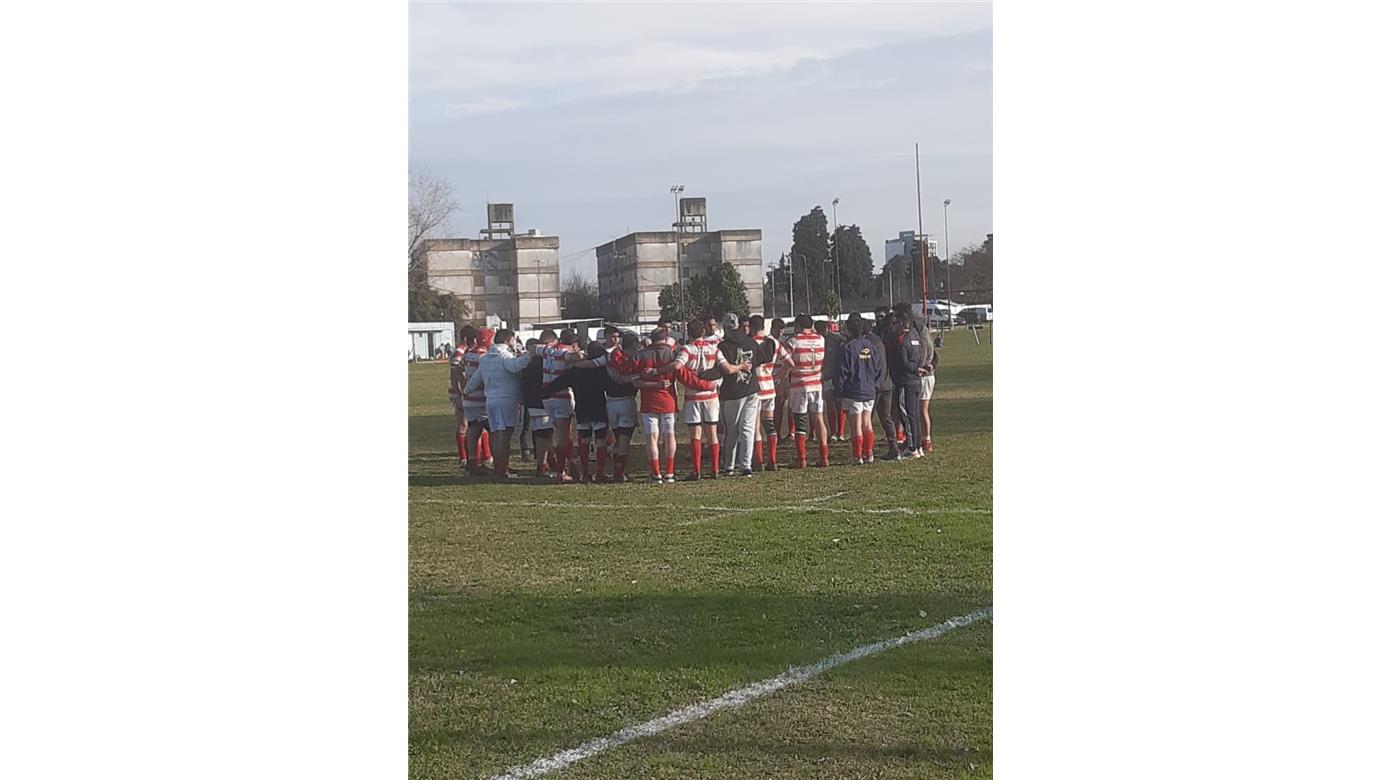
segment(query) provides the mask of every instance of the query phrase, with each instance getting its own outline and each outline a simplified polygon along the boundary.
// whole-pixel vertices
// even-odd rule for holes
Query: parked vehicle
[[[962,308],[957,315],[956,320],[958,324],[983,324],[991,321],[991,306],[967,306]]]

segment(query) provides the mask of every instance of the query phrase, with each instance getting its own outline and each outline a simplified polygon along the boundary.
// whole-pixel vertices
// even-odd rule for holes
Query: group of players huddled
[[[602,340],[583,344],[574,329],[548,330],[521,345],[511,330],[464,326],[451,360],[449,395],[456,411],[459,465],[464,474],[509,479],[508,460],[515,428],[521,426],[522,458],[532,438],[536,477],[565,483],[625,482],[632,439],[640,419],[653,484],[676,481],[676,416],[689,428],[691,480],[702,479],[704,450],[709,449],[709,474],[750,477],[757,470],[777,471],[778,441],[793,437],[796,453],[791,468],[807,468],[809,438],[817,444],[818,467],[830,465],[829,444],[850,441],[852,466],[873,463],[875,438],[872,416],[878,414],[887,446],[883,460],[918,459],[931,449],[929,407],[938,355],[924,325],[905,303],[876,310],[874,323],[853,313],[842,323],[798,315],[788,336],[782,319],[773,320],[769,329],[762,315],[695,318],[686,324],[686,342],[678,345],[663,323],[645,337],[605,326]]]

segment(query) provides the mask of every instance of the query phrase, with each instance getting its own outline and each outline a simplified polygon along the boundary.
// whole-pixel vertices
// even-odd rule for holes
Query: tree
[[[706,274],[707,310],[717,316],[730,311],[744,317],[750,314],[747,293],[743,282],[734,266],[728,262],[723,262],[718,266],[711,268]]]
[[[678,284],[674,283],[663,288],[659,294],[658,301],[663,319],[683,322],[705,313],[719,316],[730,311],[745,317],[750,313],[746,289],[736,269],[731,263],[723,262],[687,279],[684,309],[679,306],[680,296]]]
[[[450,226],[450,216],[457,208],[451,185],[443,179],[420,174],[411,179],[409,193],[408,224],[408,272],[409,320],[421,322],[451,321],[455,324],[464,321],[469,315],[464,301],[454,294],[437,290],[429,283],[422,243],[425,239],[446,231]]]
[[[832,280],[826,217],[821,207],[817,206],[793,224],[793,242],[789,255],[794,265],[793,288],[799,292],[798,297],[805,302],[809,290],[813,307],[818,306],[830,289]]]
[[[561,312],[564,317],[574,319],[601,317],[602,313],[599,289],[596,281],[584,277],[579,271],[575,270],[565,280],[561,288]]]
[[[982,245],[976,247],[970,246],[965,248],[958,253],[959,262],[952,265],[952,284],[959,300],[965,302],[992,302],[993,248],[992,234],[988,234]]]
[[[874,292],[873,275],[873,264],[869,247],[861,234],[860,226],[855,225],[837,226],[831,238],[831,250],[834,256],[840,258],[837,270],[841,297],[847,304],[859,308],[858,304],[862,303]]]
[[[409,286],[409,322],[453,322],[455,331],[456,324],[464,322],[469,314],[462,299],[452,293],[439,291],[424,283]]]
[[[697,316],[701,309],[696,297],[696,283],[700,277],[695,277],[687,287],[684,307],[680,306],[681,297],[679,283],[673,283],[666,286],[659,292],[658,301],[661,310],[660,318],[667,321],[676,321],[685,322]]]
[[[458,208],[450,183],[443,179],[419,173],[411,179],[409,190],[408,225],[408,268],[411,277],[423,264],[423,254],[418,251],[422,241],[447,230],[450,226],[450,217]]]

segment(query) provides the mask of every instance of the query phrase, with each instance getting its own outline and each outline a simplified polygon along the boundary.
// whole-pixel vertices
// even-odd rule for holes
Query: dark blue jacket
[[[918,334],[911,329],[893,338],[887,346],[887,353],[890,364],[889,370],[891,379],[896,387],[919,383],[921,379],[917,372],[923,365],[923,346]]]
[[[855,338],[845,344],[842,350],[836,386],[840,398],[858,401],[873,401],[876,395],[878,378],[881,371],[878,352],[874,343],[865,338]]]

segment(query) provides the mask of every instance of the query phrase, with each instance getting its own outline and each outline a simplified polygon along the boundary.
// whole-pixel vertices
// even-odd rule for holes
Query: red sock
[[[865,456],[872,459],[875,445],[875,435],[873,430],[864,432]]]
[[[767,437],[769,456],[769,462],[776,466],[777,464],[777,454],[778,438],[776,434],[772,434]]]
[[[837,426],[837,434],[839,438],[845,436],[848,413],[844,408],[838,411]]]
[[[759,466],[763,465],[764,461],[764,447],[762,442],[756,439],[753,443],[753,452],[752,459],[754,463]]]
[[[711,473],[717,475],[720,469],[719,463],[720,459],[720,444],[716,442],[710,444]]]
[[[578,448],[581,474],[586,479],[590,476],[591,455],[590,446],[591,440],[585,437],[581,431],[578,440]]]
[[[667,456],[666,463],[666,474],[673,477],[675,473],[675,461],[674,454]]]
[[[700,474],[702,470],[702,441],[698,438],[693,438],[691,442],[692,465],[695,474]]]
[[[596,474],[602,475],[606,472],[607,460],[609,452],[608,445],[598,446],[596,461]]]
[[[807,435],[800,433],[795,434],[796,460],[799,468],[805,467],[806,455]]]
[[[824,466],[828,465],[829,461],[829,448],[828,443],[824,440],[819,441],[820,464]]]
[[[795,419],[790,416],[789,417],[788,421],[789,423],[788,427],[790,436],[795,434]]]
[[[863,459],[864,436],[860,434],[856,434],[851,437],[851,448],[853,460],[858,462]]]
[[[651,472],[654,477],[661,477],[660,462],[658,458],[653,458],[650,460]]]
[[[456,435],[459,458],[459,462],[468,460],[468,457],[466,441],[467,434],[463,432]]]
[[[481,437],[481,449],[482,453],[478,458],[482,462],[493,459],[493,455],[490,444],[490,435],[488,431],[483,430]]]

